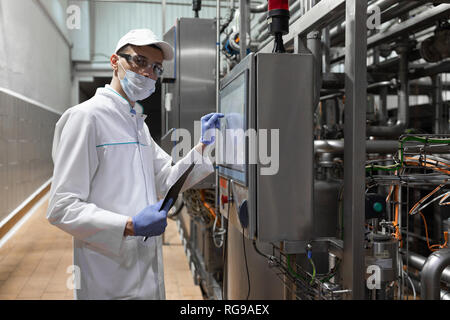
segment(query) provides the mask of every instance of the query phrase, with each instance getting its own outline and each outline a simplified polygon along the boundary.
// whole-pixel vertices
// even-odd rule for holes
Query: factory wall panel
[[[71,77],[71,62],[69,32],[65,29],[67,0],[26,0],[20,1],[0,0],[0,222],[12,212],[42,185],[51,178],[53,169],[51,150],[55,125],[62,112],[70,107]]]
[[[62,112],[69,107],[71,83],[71,62],[69,45],[63,36],[64,32],[62,20],[64,19],[66,7],[63,1],[48,1],[42,2],[42,7],[38,6],[38,1],[28,0],[20,1],[0,0],[0,87],[8,89],[40,102],[54,109]],[[47,15],[43,8],[48,11]],[[59,12],[58,16],[54,12]]]
[[[102,61],[108,61],[119,39],[131,29],[144,28],[150,28],[156,35],[162,39],[163,35],[162,24],[163,19],[162,14],[162,7],[160,4],[148,3],[127,3],[95,2],[93,13],[94,36],[94,44],[93,61],[97,62]],[[194,17],[194,13],[192,10],[192,1],[188,0],[177,0],[177,3],[185,3],[188,5],[167,5],[166,10],[165,31],[169,30],[175,23],[176,19],[182,17]],[[215,18],[215,8],[203,7],[199,14],[201,18]]]
[[[7,216],[35,191],[52,177],[53,165],[51,157],[51,150],[55,124],[60,115],[30,101],[14,95],[7,91],[0,90],[0,222]]]

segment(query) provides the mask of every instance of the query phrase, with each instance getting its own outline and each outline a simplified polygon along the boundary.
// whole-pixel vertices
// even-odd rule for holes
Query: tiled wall
[[[51,151],[55,125],[60,115],[25,100],[4,92],[0,90],[0,222],[52,176],[53,166]]]

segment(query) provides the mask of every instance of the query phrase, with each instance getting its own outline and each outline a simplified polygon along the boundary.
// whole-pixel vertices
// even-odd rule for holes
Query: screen
[[[245,183],[246,146],[245,142],[246,118],[247,90],[247,85],[246,72],[243,72],[225,87],[222,90],[220,94],[220,112],[224,114],[224,118],[221,119],[221,126],[220,130],[223,140],[219,143],[220,157],[220,165],[232,170],[222,170],[222,172]]]

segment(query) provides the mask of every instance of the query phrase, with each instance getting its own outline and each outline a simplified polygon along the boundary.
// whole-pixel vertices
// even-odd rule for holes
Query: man
[[[183,190],[197,183],[214,171],[211,161],[202,155],[204,147],[213,142],[213,138],[206,140],[205,135],[208,130],[216,128],[221,114],[212,114],[202,117],[202,141],[173,167],[171,157],[154,142],[144,121],[146,115],[137,113],[134,109],[135,102],[146,98],[154,92],[155,82],[162,72],[162,62],[173,58],[173,50],[170,45],[160,40],[148,29],[131,30],[119,40],[115,52],[110,59],[113,75],[111,83],[103,88],[98,88],[93,98],[67,110],[56,124],[52,155],[54,163],[54,173],[47,216],[49,222],[74,236],[75,294],[76,299],[165,299],[161,236],[167,224],[167,207],[160,208],[162,201],[156,202],[180,176],[191,162],[196,162],[193,170],[183,186]]]

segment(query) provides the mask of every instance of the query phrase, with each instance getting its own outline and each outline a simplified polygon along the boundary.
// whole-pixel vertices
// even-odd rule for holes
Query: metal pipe
[[[234,50],[239,52],[240,50],[240,45],[235,42],[235,38],[237,34],[237,31],[235,31],[231,33],[228,39],[229,41],[230,47]]]
[[[250,6],[249,8],[251,13],[261,13],[267,11],[268,7],[268,3],[266,0],[266,2],[256,6]]]
[[[409,251],[408,256],[405,255],[407,254],[403,254],[403,259],[405,264],[407,263],[411,266],[418,270],[422,270],[425,263],[426,263],[427,259],[427,258],[420,255],[416,253]],[[440,280],[449,284],[450,284],[450,267],[448,267],[443,270]]]
[[[445,268],[450,265],[450,249],[442,249],[432,253],[428,258],[425,263],[422,269],[421,274],[421,290],[422,288],[421,297],[424,300],[440,300],[440,282],[441,276]]]
[[[162,34],[165,35],[166,31],[166,0],[162,0],[161,4],[162,18]]]
[[[313,108],[316,108],[320,98],[320,91],[322,87],[322,53],[321,32],[319,31],[312,31],[307,36],[307,47],[311,52],[314,59],[314,66],[313,70],[314,78],[314,89]]]
[[[413,1],[410,3],[400,3],[399,4],[400,0],[381,0],[369,6],[368,11],[369,14],[373,14],[374,10],[378,11],[378,7],[381,12],[381,23],[385,22],[400,16],[402,14],[420,6],[424,4],[419,1]],[[344,41],[345,21],[338,24],[339,28],[334,28],[331,33],[331,42],[332,46],[337,46]],[[396,4],[398,4],[390,10],[389,8]]]
[[[346,99],[344,128],[346,143],[344,149],[344,184],[352,187],[344,188],[343,200],[344,206],[344,240],[342,284],[345,289],[352,290],[347,298],[358,300],[363,298],[365,293],[364,284],[364,216],[360,213],[364,212],[365,202],[365,174],[364,165],[366,158],[365,134],[366,130],[366,120],[365,108],[361,108],[367,101],[367,2],[358,0],[346,0],[346,20],[347,24],[345,46],[346,59],[345,64],[345,87]],[[315,8],[319,8],[318,4]]]
[[[378,118],[379,122],[382,126],[386,124],[388,119],[387,104],[388,87],[387,86],[383,86],[380,90],[380,100],[378,114]]]
[[[230,7],[229,14],[225,23],[221,26],[220,30],[220,34],[226,29],[234,18],[235,12],[234,4],[234,0],[230,0]],[[239,51],[238,49],[237,51]]]
[[[442,130],[446,127],[443,123],[443,106],[444,108],[442,97],[442,83],[440,75],[435,75],[431,77],[432,81],[433,92],[432,97],[432,102],[435,108],[435,125],[434,132],[435,134],[442,133],[446,133]]]
[[[399,77],[400,87],[398,91],[398,98],[397,121],[395,125],[391,126],[368,126],[366,131],[368,136],[383,137],[399,137],[407,127],[409,122],[409,90],[408,67],[409,66],[408,53],[409,47],[406,41],[399,46],[398,51],[400,56],[399,65]]]
[[[328,73],[331,72],[331,65],[330,46],[331,48],[330,39],[330,27],[325,27],[322,32],[323,38],[323,69],[324,73]]]
[[[375,88],[380,87],[395,86],[395,81],[391,81],[393,80],[389,81],[383,81],[375,83],[370,84],[370,85],[366,88],[371,89]]]
[[[421,294],[421,284],[419,280],[414,279],[412,274],[408,273],[409,276],[414,286],[415,291],[416,289],[417,294]],[[440,290],[440,300],[450,300],[450,292],[445,290]],[[407,283],[410,288],[411,286],[411,284],[408,280]]]
[[[239,35],[240,41],[239,39],[240,55],[240,60],[244,59],[247,53],[247,34],[249,30],[248,29],[248,0],[240,0],[239,2],[240,8],[239,6],[240,14],[239,19],[240,19],[239,31]]]
[[[219,107],[220,99],[219,101],[220,85],[220,0],[216,0],[216,63],[215,72],[216,90],[215,94],[216,94],[215,100],[216,106],[216,112],[219,112]],[[219,176],[217,168],[215,174],[215,208],[217,218],[220,214],[221,219],[221,226],[224,226],[224,217],[220,213],[219,206],[220,203],[219,198]],[[222,235],[222,246],[223,244],[224,235]]]
[[[366,140],[366,153],[374,153],[391,154],[395,153],[398,149],[399,145],[398,141],[394,140]],[[344,140],[314,140],[314,153],[317,154],[329,153],[338,154],[343,154],[344,150]]]

